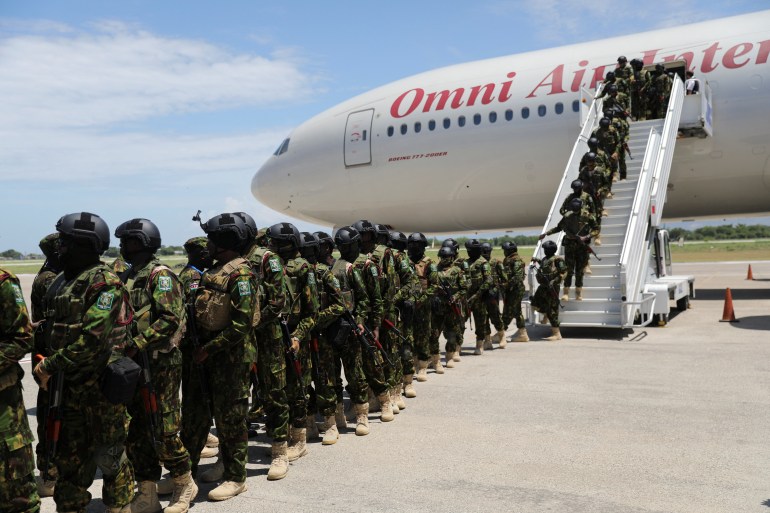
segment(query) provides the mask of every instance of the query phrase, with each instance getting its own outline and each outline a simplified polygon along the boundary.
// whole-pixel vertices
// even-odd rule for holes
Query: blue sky
[[[39,238],[52,231],[59,216],[82,209],[100,214],[112,228],[132,217],[147,217],[158,223],[165,245],[176,245],[202,232],[190,219],[199,208],[208,216],[224,211],[242,210],[252,214],[260,227],[286,220],[250,196],[250,178],[294,126],[349,97],[412,74],[447,65],[766,9],[764,1],[663,1],[599,0],[583,3],[562,0],[450,2],[432,1],[398,1],[370,3],[289,1],[278,3],[247,1],[204,1],[3,0],[0,9],[0,142],[1,207],[0,250],[35,251]],[[314,225],[298,222],[299,229],[316,229]]]

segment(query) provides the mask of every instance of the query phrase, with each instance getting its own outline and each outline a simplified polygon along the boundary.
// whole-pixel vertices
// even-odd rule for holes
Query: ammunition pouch
[[[327,338],[335,349],[342,349],[347,345],[351,332],[354,330],[354,326],[346,319],[339,317],[326,329],[326,334]]]
[[[141,372],[141,367],[133,360],[125,356],[117,358],[114,354],[110,362],[105,369],[101,378],[100,388],[105,398],[114,405],[130,403],[134,396],[135,390],[140,378]]]

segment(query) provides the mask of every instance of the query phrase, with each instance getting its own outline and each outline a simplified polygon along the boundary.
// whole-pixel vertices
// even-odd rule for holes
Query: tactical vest
[[[425,256],[419,261],[415,265],[415,270],[419,280],[422,290],[427,290],[428,286],[428,276],[430,272],[430,268],[432,263],[429,257]]]
[[[231,324],[231,296],[229,288],[231,278],[241,276],[237,272],[239,268],[245,266],[251,270],[248,262],[245,258],[238,257],[217,269],[213,269],[204,273],[201,279],[195,301],[196,321],[202,328],[210,332],[222,331]],[[255,308],[252,317],[252,327],[256,327],[259,322],[260,316],[259,308]],[[252,286],[255,283],[254,275],[250,272]]]
[[[14,362],[4,370],[0,372],[0,391],[6,390],[20,381],[24,374],[23,370],[18,362]],[[17,277],[11,273],[0,270],[0,288],[5,281],[10,281],[14,291],[14,300],[18,305],[23,305],[24,301],[19,281]]]
[[[355,307],[355,298],[354,293],[349,281],[349,274],[352,270],[353,264],[341,259],[337,259],[334,264],[331,271],[339,283],[342,296],[345,306],[349,311],[353,311]]]
[[[268,266],[270,258],[274,256],[280,259],[276,254],[261,246],[255,245],[248,254],[247,258],[252,268],[257,274],[258,281],[257,294],[260,305],[267,304],[269,300],[274,298],[268,298],[263,283],[265,279],[266,271],[266,266]],[[281,313],[285,315],[288,314],[289,303],[285,302],[284,310]]]
[[[299,321],[299,317],[302,312],[302,302],[301,298],[303,285],[300,281],[300,277],[304,272],[306,279],[310,279],[311,271],[308,261],[303,258],[299,257],[289,260],[284,266],[284,273],[290,298],[289,306],[290,324],[295,326]]]
[[[147,274],[143,273],[138,277],[129,279],[126,285],[131,299],[131,304],[134,309],[134,325],[137,333],[142,333],[150,327],[157,319],[157,315],[153,309],[153,282],[161,271],[169,271],[171,283],[167,285],[173,289],[174,283],[178,284],[178,279],[171,269],[164,265],[157,265]],[[177,329],[164,346],[156,347],[153,351],[168,353],[178,346],[186,329],[186,313],[183,309]]]
[[[73,343],[82,335],[84,313],[94,305],[100,310],[111,310],[114,300],[121,300],[120,309],[113,326],[103,343],[103,347],[98,349],[97,368],[106,366],[113,349],[122,348],[130,344],[131,337],[130,328],[133,321],[133,312],[129,294],[121,281],[104,265],[100,264],[84,271],[72,281],[63,284],[53,299],[53,314],[50,318],[53,322],[51,329],[51,349],[57,351]],[[66,380],[74,382],[94,383],[100,378],[99,374],[82,374],[76,371],[67,373]],[[108,284],[115,286],[117,294],[121,294],[122,298],[117,298],[111,293],[101,291]]]
[[[319,311],[329,307],[331,303],[326,283],[327,276],[331,271],[329,267],[321,263],[317,263],[314,267],[315,274],[317,282],[322,285],[317,287],[319,306]]]

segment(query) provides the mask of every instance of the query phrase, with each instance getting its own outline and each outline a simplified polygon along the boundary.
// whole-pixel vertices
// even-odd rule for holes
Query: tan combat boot
[[[273,442],[271,448],[272,461],[267,476],[267,480],[278,480],[283,479],[287,475],[289,467],[288,452],[288,443],[284,441],[285,442]]]
[[[446,372],[445,371],[441,362],[441,358],[440,354],[435,354],[437,355],[431,355],[431,365],[434,369],[436,374],[443,374]]]
[[[517,332],[514,335],[511,341],[512,342],[527,342],[529,341],[528,332],[527,334],[526,328],[518,328]]]
[[[190,504],[196,496],[198,492],[198,488],[192,477],[191,472],[187,472],[186,474],[173,478],[173,482],[174,486],[173,495],[168,506],[164,509],[164,513],[185,513],[189,510]]]
[[[209,492],[208,496],[209,500],[216,501],[223,501],[234,497],[246,491],[247,487],[245,481],[243,482],[226,481],[217,487]],[[269,474],[267,479],[270,479]]]
[[[482,355],[484,350],[484,340],[482,339],[477,339],[476,342],[476,347],[474,351],[474,355]]]
[[[325,418],[324,426],[325,430],[324,435],[322,441],[322,445],[331,445],[335,444],[339,438],[339,432],[335,420],[335,416],[329,416]]]
[[[219,451],[218,448],[214,447],[209,447],[205,446],[202,450],[200,454],[200,458],[203,459],[207,459],[212,458],[217,456]]]
[[[398,407],[399,411],[406,410],[406,404],[401,393],[401,386],[396,386],[391,389],[391,402],[395,404]]]
[[[335,420],[336,426],[338,430],[347,428],[347,420],[345,416],[344,407],[344,403],[337,403],[335,413]]]
[[[316,423],[314,414],[308,414],[306,419],[307,427],[307,437],[306,441],[308,441],[320,438],[320,434]]]
[[[601,240],[599,236],[597,236],[594,240],[594,244],[597,246],[601,246],[602,244]]]
[[[446,365],[445,363],[446,368],[453,368],[455,367],[455,363],[453,358],[455,353],[447,351],[445,355]]]
[[[356,436],[364,436],[369,434],[369,423],[368,419],[369,405],[367,402],[362,404],[355,404],[354,407],[356,414]]]
[[[491,335],[486,335],[484,339],[484,344],[483,346],[484,350],[490,350],[494,349],[491,337]]]
[[[55,480],[45,480],[40,476],[36,476],[35,478],[38,494],[40,498],[48,497],[52,497],[54,493],[56,482]]]
[[[589,261],[584,268],[584,274],[592,274],[592,270]]]
[[[396,396],[396,392],[395,388],[389,388],[386,393],[388,394],[390,400],[390,404],[393,414],[400,414],[401,409],[397,403]]]
[[[428,380],[427,371],[428,361],[422,360],[418,360],[418,370],[417,374],[415,378],[417,382],[424,382]]]
[[[202,482],[216,482],[222,479],[224,474],[224,466],[221,456],[216,462],[214,466],[203,472],[199,476],[199,480]]]
[[[505,330],[501,330],[496,333],[496,336],[498,340],[499,347],[500,349],[504,349],[507,345],[507,341],[505,337]]]
[[[378,396],[377,398],[380,404],[381,414],[381,422],[389,422],[393,421],[395,417],[393,411],[390,401],[390,394],[386,391]]]
[[[564,301],[568,301],[569,299],[570,286],[564,286],[563,291],[563,295],[561,296],[561,300]]]
[[[583,300],[582,293],[582,287],[576,287],[575,292],[576,293],[575,298],[576,301],[581,301]]]
[[[405,398],[414,398],[417,396],[416,391],[412,383],[413,375],[409,374],[410,375],[404,375],[403,380],[403,390]]]
[[[306,443],[307,429],[305,428],[296,428],[290,425],[290,437],[289,446],[287,452],[288,461],[292,462],[306,455],[308,451]]]
[[[133,510],[131,504],[124,506],[109,506],[105,509],[106,513],[132,513]],[[74,513],[76,512],[71,512]]]
[[[541,319],[541,324],[550,324],[550,322],[546,314],[543,314],[542,321]]]
[[[154,481],[140,481],[138,484],[138,491],[130,505],[130,511],[133,513],[158,513],[162,510],[157,493],[156,485]],[[121,511],[119,507],[117,511]]]
[[[157,487],[156,485],[158,495],[165,495],[172,494],[174,490],[174,483],[169,473],[166,476],[156,483]]]
[[[551,330],[552,332],[551,336],[545,338],[544,340],[551,341],[557,341],[562,339],[562,337],[560,333],[560,329],[557,327],[552,327]]]
[[[206,442],[205,446],[211,448],[215,448],[219,446],[219,438],[211,433],[208,433]]]
[[[455,362],[461,362],[461,359],[462,347],[461,343],[457,343],[456,348],[457,349],[454,353],[452,359]]]

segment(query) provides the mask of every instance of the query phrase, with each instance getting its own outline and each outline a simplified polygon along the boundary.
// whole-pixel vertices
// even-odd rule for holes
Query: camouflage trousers
[[[368,349],[362,347],[361,358],[366,382],[376,395],[380,395],[389,389],[385,373],[387,368],[387,362],[384,362],[381,353],[374,347]]]
[[[113,405],[104,398],[97,384],[81,386],[71,386],[65,381],[63,400],[63,411],[61,431],[55,462],[58,473],[57,483],[54,492],[54,499],[58,511],[84,511],[92,498],[88,490],[93,481],[98,467],[103,476],[102,500],[107,507],[121,507],[130,503],[134,494],[134,473],[124,449],[129,419],[125,405]]]
[[[335,390],[335,363],[334,352],[330,342],[324,334],[313,332],[311,343],[314,346],[317,342],[318,351],[313,358],[315,359],[312,371],[312,381],[313,383],[311,399],[308,403],[308,415],[314,415],[316,411],[322,416],[326,417],[334,415],[336,410],[337,398]],[[312,352],[314,347],[310,347]]]
[[[33,439],[23,401],[21,382],[0,391],[0,436],[2,440],[0,444],[0,511],[4,513],[37,513],[40,509],[40,500],[38,496],[34,478],[34,468],[35,464],[32,446]],[[12,418],[6,425],[4,413],[9,413]]]
[[[400,340],[399,354],[401,374],[405,375],[412,375],[415,373],[414,362],[414,344],[413,323],[408,324],[401,321],[398,326],[399,329],[406,340]]]
[[[304,428],[306,424],[308,398],[307,389],[311,381],[312,366],[310,356],[309,340],[304,340],[300,342],[299,362],[300,361],[301,372],[299,377],[284,352],[284,356],[287,360],[286,365],[286,393],[289,409],[289,421],[294,428]]]
[[[191,470],[190,456],[179,436],[181,422],[180,413],[180,398],[179,391],[182,374],[182,358],[180,349],[175,349],[168,353],[148,354],[153,386],[157,396],[158,411],[161,423],[153,433],[150,426],[150,415],[146,412],[140,387],[136,392],[132,403],[128,405],[128,411],[131,418],[126,443],[127,454],[132,463],[137,481],[158,481],[161,476],[161,462],[174,478],[187,473]]]
[[[45,444],[46,434],[46,425],[44,421],[48,407],[50,396],[48,390],[43,390],[42,388],[38,388],[36,407],[38,421],[36,429],[38,443],[35,446],[37,468],[40,472],[42,478],[49,481],[56,480],[57,473],[55,467],[52,463],[48,465],[47,475],[43,475],[46,464],[46,448]]]
[[[435,315],[432,319],[433,337],[434,335],[437,341],[439,336],[442,332],[446,340],[446,344],[445,349],[448,354],[457,351],[462,346],[464,326],[462,316],[457,316],[446,305],[447,310]]]
[[[256,361],[251,364],[250,375],[251,401],[248,413],[248,422],[257,422],[264,414],[263,404],[259,394],[259,388]]]
[[[268,435],[275,442],[287,441],[289,434],[290,408],[287,394],[288,372],[279,325],[271,325],[257,331],[258,360],[257,365],[259,381],[259,394],[264,407],[266,418],[266,430]]]
[[[508,288],[503,291],[503,304],[502,321],[504,329],[506,329],[515,318],[517,328],[525,328],[525,322],[522,309],[522,302],[525,292],[523,284]]]
[[[494,294],[490,294],[485,301],[487,311],[487,315],[492,326],[498,331],[504,329],[503,323],[501,317],[500,306],[497,292]]]
[[[473,317],[473,321],[475,325],[475,332],[477,340],[483,340],[486,336],[491,334],[491,330],[489,326],[489,321],[488,312],[485,300],[480,300],[471,306],[471,310]]]
[[[535,310],[546,315],[552,327],[560,327],[559,316],[560,303],[558,297],[558,291],[559,285],[554,286],[540,285],[531,299],[531,304]]]
[[[575,287],[583,287],[584,270],[588,262],[590,255],[586,246],[575,243],[564,245],[565,251],[565,261],[567,268],[567,273],[564,279],[564,287],[570,287],[572,283],[573,274],[575,279]]]
[[[403,380],[403,365],[401,357],[402,351],[402,341],[395,333],[383,324],[380,330],[380,340],[387,353],[391,363],[385,370],[386,380],[389,388],[394,388],[400,386]],[[385,317],[395,325],[397,329],[403,333],[403,329],[399,326],[399,322],[395,315],[389,315]]]
[[[366,378],[364,374],[360,343],[352,334],[348,339],[347,344],[339,347],[333,347],[335,370],[335,390],[336,400],[339,404],[343,402],[343,388],[342,373],[344,369],[345,379],[347,383],[345,387],[350,398],[351,403],[356,404],[362,404],[368,402],[368,395]]]
[[[193,476],[197,475],[200,454],[206,443],[213,416],[216,426],[219,439],[219,453],[224,466],[223,481],[245,482],[246,476],[246,465],[248,453],[248,432],[246,424],[249,396],[249,363],[237,360],[241,355],[233,356],[225,350],[209,355],[200,367],[204,372],[211,397],[211,412],[201,389],[201,382],[198,368],[193,368],[191,355],[185,355],[185,379],[184,392],[182,407],[182,441],[189,451]]]
[[[415,354],[419,360],[426,361],[430,359],[431,315],[432,317],[430,302],[425,300],[422,304],[418,303],[415,308],[414,319],[412,325],[414,343],[413,348]]]

